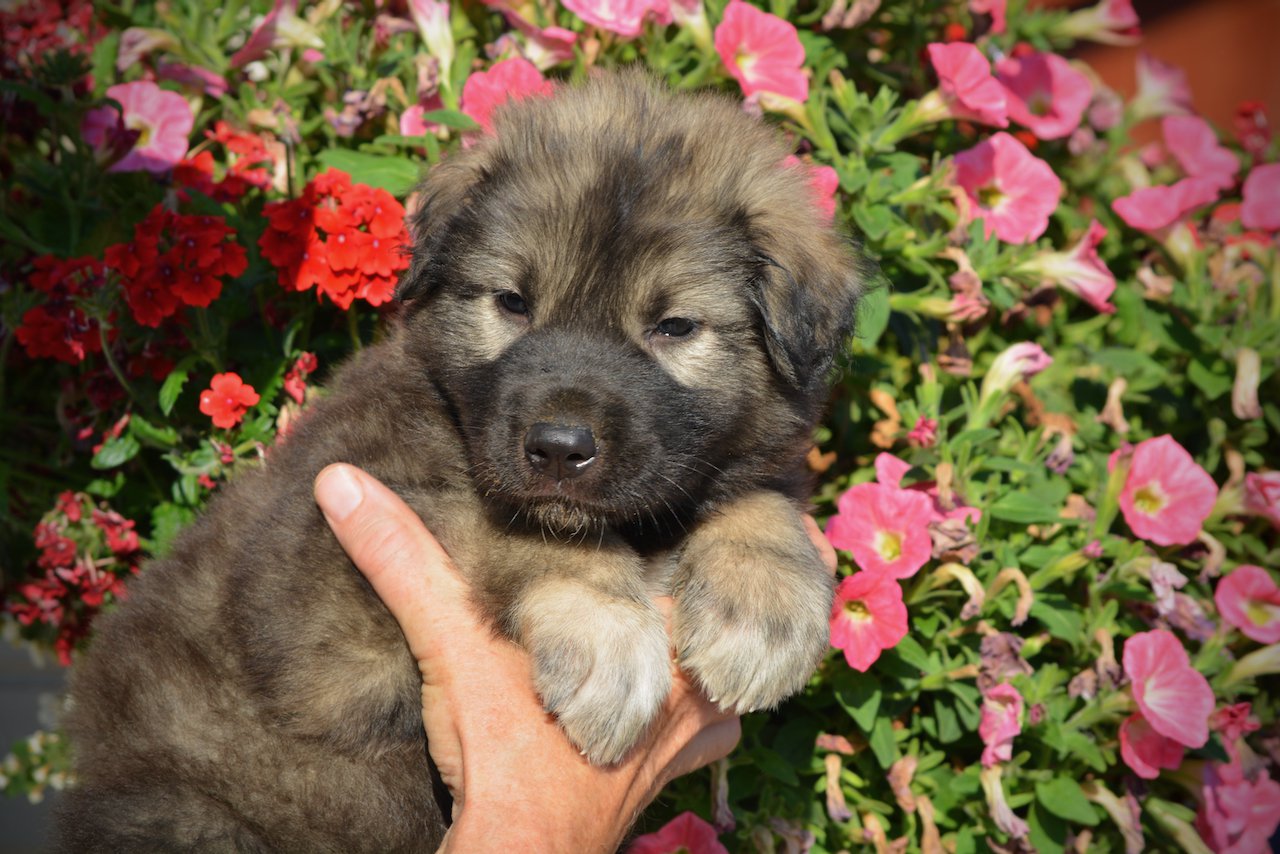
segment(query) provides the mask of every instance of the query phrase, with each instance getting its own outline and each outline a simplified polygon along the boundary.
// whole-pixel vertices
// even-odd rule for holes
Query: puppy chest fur
[[[803,173],[782,163],[787,153],[773,131],[716,98],[671,95],[641,75],[624,73],[501,110],[495,135],[449,157],[428,177],[414,222],[416,253],[399,291],[407,304],[395,332],[340,371],[331,390],[261,468],[238,479],[180,539],[171,557],[148,565],[123,608],[103,620],[92,650],[73,675],[71,732],[80,784],[65,800],[60,825],[65,850],[435,850],[445,825],[421,724],[417,671],[397,627],[331,536],[310,496],[315,473],[336,460],[357,464],[395,489],[420,513],[470,579],[478,609],[531,653],[539,696],[593,763],[616,762],[638,740],[670,689],[670,643],[651,599],[655,565],[676,599],[674,644],[681,663],[723,707],[741,711],[774,705],[801,688],[826,647],[831,584],[795,510],[807,487],[802,460],[825,390],[825,376],[848,331],[860,285],[854,257],[813,206]]]

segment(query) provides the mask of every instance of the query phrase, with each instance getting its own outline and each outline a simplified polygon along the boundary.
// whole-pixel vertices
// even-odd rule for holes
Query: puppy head
[[[861,284],[854,254],[816,209],[803,170],[783,165],[786,153],[773,131],[714,96],[673,96],[639,73],[601,77],[546,99],[509,104],[496,115],[496,134],[438,165],[423,187],[424,204],[414,218],[415,256],[399,292],[410,304],[404,334],[453,408],[481,494],[550,528],[576,530],[606,523],[664,527],[691,515],[706,501],[766,485],[794,467],[807,446],[826,376],[848,333]]]

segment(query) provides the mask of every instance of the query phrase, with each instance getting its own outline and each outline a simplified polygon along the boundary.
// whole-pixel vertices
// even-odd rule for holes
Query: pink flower
[[[1051,213],[1056,209],[1062,184],[1047,163],[1034,157],[1022,143],[1007,133],[999,132],[971,148],[955,155],[955,181],[964,191],[974,210],[974,216],[983,220],[986,235],[1011,243],[1027,243],[1044,234]]]
[[[1128,525],[1137,536],[1163,546],[1188,544],[1196,539],[1217,498],[1218,490],[1211,476],[1195,462],[1189,453],[1170,436],[1165,435],[1142,441],[1133,449],[1129,471],[1119,499],[1121,510]],[[1108,468],[1113,468],[1119,452],[1115,452]]]
[[[908,443],[913,447],[933,447],[937,441],[937,430],[938,424],[937,420],[920,416],[908,434]]]
[[[839,185],[839,178],[835,169],[829,166],[806,164],[794,155],[790,155],[783,160],[784,167],[799,168],[804,170],[814,204],[821,212],[829,223],[833,219],[836,207],[835,195]]]
[[[936,121],[946,118],[966,119],[1002,128],[1009,124],[1005,88],[992,76],[990,62],[974,44],[962,42],[950,43],[932,43],[927,46],[929,59],[939,79],[939,90],[923,97],[917,109],[922,120]]]
[[[1243,203],[1241,209],[1241,221],[1246,228],[1268,231],[1280,231],[1280,163],[1273,163],[1253,167],[1244,183],[1243,190]]]
[[[1161,123],[1165,144],[1188,177],[1205,178],[1214,181],[1218,189],[1226,189],[1232,185],[1240,164],[1236,155],[1219,143],[1215,132],[1203,118],[1192,115],[1166,116]]]
[[[978,731],[984,743],[984,749],[981,760],[983,766],[988,767],[1012,759],[1012,740],[1022,731],[1021,720],[1024,704],[1023,698],[1014,686],[1008,683],[1003,683],[993,688],[985,694]]]
[[[507,17],[525,36],[524,56],[540,70],[545,70],[572,59],[574,55],[573,49],[578,37],[577,33],[558,27],[539,28],[513,13]]]
[[[1139,54],[1136,66],[1137,94],[1131,105],[1135,120],[1187,113],[1191,111],[1192,94],[1186,75],[1182,69],[1157,59],[1144,51]]]
[[[1115,200],[1112,205],[1114,211],[1131,227],[1146,231],[1156,231],[1170,226],[1192,211],[1217,199],[1219,192],[1217,181],[1206,178],[1188,177],[1170,186],[1157,186],[1140,189]]]
[[[1262,473],[1250,473],[1246,475],[1244,489],[1244,505],[1248,512],[1268,519],[1275,527],[1280,528],[1280,470]]]
[[[1139,39],[1139,19],[1132,6],[1131,0],[1102,0],[1096,6],[1071,13],[1053,30],[1055,34],[1074,39],[1087,39],[1106,44],[1120,45],[1135,44]]]
[[[228,92],[228,85],[224,77],[210,70],[200,66],[161,62],[156,65],[155,74],[157,80],[175,82],[214,98],[220,98]]]
[[[122,109],[120,119],[126,128],[138,134],[131,150],[120,160],[111,166],[109,171],[132,171],[143,170],[158,174],[167,173],[186,155],[194,120],[190,107],[181,95],[160,89],[153,81],[139,81],[111,86],[105,94],[119,103]],[[96,148],[106,143],[109,129],[117,121],[115,108],[108,106],[89,111],[85,117],[82,132],[87,142]]]
[[[714,30],[715,48],[728,71],[739,83],[745,96],[761,92],[769,92],[800,102],[807,100],[809,89],[808,78],[803,69],[805,54],[794,26],[786,21],[739,0],[730,0],[721,22]]]
[[[320,57],[314,55],[308,58],[307,53],[318,54],[325,46],[323,41],[310,23],[296,14],[298,0],[276,0],[271,10],[266,14],[245,43],[229,60],[231,68],[239,68],[264,56],[269,49],[283,47],[295,47],[304,49],[304,58],[308,61],[315,61]]]
[[[672,820],[657,832],[636,837],[627,850],[627,854],[675,854],[680,851],[689,854],[728,854],[727,849],[720,842],[714,827],[692,812],[685,812]]]
[[[461,110],[481,125],[486,132],[493,132],[493,112],[508,100],[521,100],[527,97],[551,95],[555,85],[544,78],[535,66],[526,59],[516,57],[497,62],[487,71],[479,71],[470,75],[464,84],[461,99]]]
[[[931,513],[931,501],[921,493],[876,483],[864,483],[852,487],[837,500],[838,513],[829,521],[826,533],[833,546],[850,551],[860,569],[894,578],[906,578],[915,574],[931,557],[931,542],[927,528]]]
[[[667,0],[564,0],[564,6],[588,24],[628,38],[634,38],[640,34],[645,18],[651,13],[660,24],[668,24],[672,21]]]
[[[1044,280],[1055,284],[1079,297],[1099,312],[1109,314],[1115,312],[1115,307],[1107,301],[1116,288],[1116,280],[1096,250],[1106,233],[1106,228],[1094,219],[1079,242],[1070,251],[1041,253],[1020,266],[1018,270],[1038,275]]]
[[[893,647],[906,636],[908,628],[908,616],[900,585],[894,578],[887,574],[863,571],[844,578],[837,587],[830,618],[831,645],[842,650],[849,666],[863,673],[879,658],[882,651]]]
[[[1238,567],[1219,582],[1215,591],[1214,600],[1223,619],[1251,639],[1263,644],[1280,643],[1280,589],[1267,571],[1255,565],[1243,565]]]
[[[1266,770],[1257,770],[1251,775],[1246,774],[1237,760],[1228,764],[1210,763],[1205,766],[1202,792],[1203,804],[1197,816],[1196,827],[1209,847],[1219,854],[1261,854],[1270,850],[1269,839],[1280,825],[1280,784],[1272,780]]]
[[[409,0],[409,11],[429,54],[438,60],[441,76],[448,81],[455,54],[455,46],[452,33],[450,4],[444,0]]]
[[[905,489],[909,491],[920,492],[929,498],[931,504],[929,520],[930,524],[957,520],[977,522],[981,519],[981,510],[964,505],[952,497],[950,506],[943,506],[937,486],[933,480],[910,484]],[[878,485],[891,488],[901,488],[901,480],[910,469],[910,464],[888,453],[877,454],[874,464]]]
[[[1185,750],[1180,743],[1156,732],[1141,714],[1133,714],[1120,725],[1119,735],[1122,760],[1140,777],[1149,780],[1157,779],[1161,769],[1177,769],[1181,764]]]
[[[987,14],[992,18],[991,29],[992,34],[1000,34],[1005,32],[1007,25],[1006,16],[1007,0],[969,0],[968,7],[971,14]]]
[[[1192,667],[1186,652],[1175,636],[1167,630],[1154,630],[1133,635],[1125,643],[1123,653],[1123,670],[1131,681],[1132,694],[1143,717],[1156,732],[1187,747],[1201,748],[1208,741],[1208,720],[1215,706],[1213,693],[1205,677]]]
[[[988,401],[1009,391],[1016,382],[1028,380],[1044,370],[1052,364],[1053,360],[1041,346],[1033,342],[1020,342],[1009,347],[996,356],[984,377],[980,391],[980,401]]]
[[[1027,56],[1010,56],[997,64],[997,77],[1006,94],[1009,118],[1028,128],[1040,139],[1056,139],[1068,136],[1078,127],[1092,99],[1093,88],[1088,78],[1062,57],[1051,53],[1034,53]]]

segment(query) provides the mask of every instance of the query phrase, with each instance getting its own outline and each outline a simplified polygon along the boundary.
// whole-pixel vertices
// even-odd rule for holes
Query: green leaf
[[[416,185],[420,177],[420,170],[417,164],[400,156],[377,155],[343,149],[328,149],[320,153],[318,159],[322,165],[344,171],[351,176],[352,181],[383,189],[395,196],[403,196]]]
[[[957,713],[950,703],[938,699],[934,705],[935,716],[937,721],[937,738],[942,743],[950,743],[959,739],[965,733],[961,727]]]
[[[1081,791],[1079,785],[1075,780],[1065,777],[1056,777],[1051,780],[1037,783],[1035,787],[1036,796],[1041,805],[1052,814],[1064,819],[1089,826],[1098,824],[1098,818],[1093,808]]]
[[[1065,851],[1068,828],[1065,822],[1044,808],[1041,804],[1034,804],[1028,814],[1028,822],[1030,829],[1029,839],[1035,850],[1041,854],[1060,854]]]
[[[468,115],[459,111],[446,109],[423,112],[422,119],[425,123],[434,123],[462,131],[471,131],[480,129],[480,125]]]
[[[855,336],[864,346],[869,348],[875,345],[887,327],[890,314],[889,301],[889,289],[886,283],[881,282],[874,285],[863,295],[856,312]]]
[[[1059,519],[1059,507],[1055,505],[1048,505],[1041,499],[1023,492],[1013,492],[1005,495],[989,506],[988,510],[993,517],[1006,521],[1022,524],[1052,523]]]
[[[135,413],[130,420],[129,427],[130,433],[145,442],[164,448],[170,448],[176,445],[181,437],[173,426],[157,427]]]
[[[880,766],[887,770],[898,758],[898,751],[891,720],[887,717],[880,717],[875,723],[869,738],[869,744]]]
[[[1077,606],[1066,597],[1058,594],[1040,592],[1037,596],[1029,613],[1043,623],[1052,636],[1073,644],[1079,643],[1083,638],[1083,620],[1078,611]]]
[[[854,673],[835,689],[835,697],[839,703],[864,732],[869,733],[874,726],[882,697],[882,690],[878,679],[868,674]]]
[[[116,472],[114,478],[97,478],[91,481],[84,487],[84,491],[104,499],[111,499],[123,486],[125,481],[123,472]]]
[[[906,636],[892,650],[905,662],[925,673],[930,672],[934,666],[924,648],[911,636]]]
[[[1231,372],[1223,362],[1215,361],[1216,370],[1211,368],[1198,358],[1191,361],[1188,366],[1187,373],[1188,379],[1202,391],[1209,400],[1213,400],[1221,396],[1232,388],[1233,381]]]
[[[760,770],[786,784],[794,787],[800,783],[793,767],[774,751],[762,748],[750,752],[751,759]]]
[[[119,437],[108,439],[94,456],[90,463],[92,467],[100,470],[118,467],[133,458],[140,450],[140,444],[132,435],[126,434]]]
[[[169,502],[162,502],[153,508],[151,516],[152,529],[151,540],[151,550],[154,555],[163,555],[168,552],[174,538],[180,529],[195,518],[195,513],[192,509]]]
[[[164,415],[169,415],[184,386],[188,379],[192,358],[188,357],[183,359],[166,377],[159,392],[158,400],[161,411]]]

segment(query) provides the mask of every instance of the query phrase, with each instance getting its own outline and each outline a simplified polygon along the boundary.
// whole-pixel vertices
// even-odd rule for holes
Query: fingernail
[[[347,466],[333,466],[321,473],[315,485],[315,494],[318,505],[327,517],[336,521],[344,521],[359,505],[363,498],[361,486]]]

